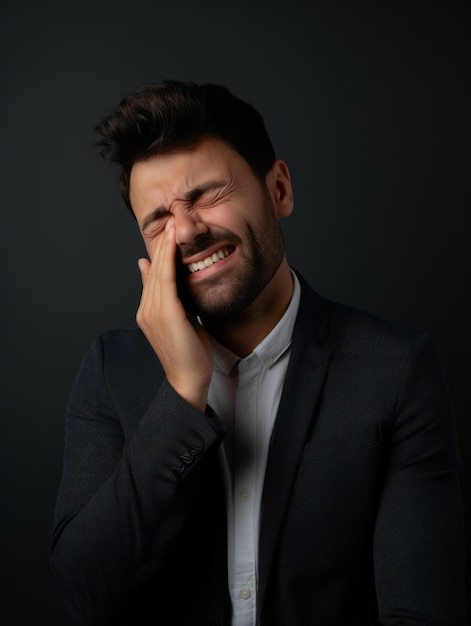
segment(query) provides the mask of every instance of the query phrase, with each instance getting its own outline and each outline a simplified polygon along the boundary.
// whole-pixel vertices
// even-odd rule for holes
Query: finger
[[[172,219],[168,219],[165,229],[157,238],[155,247],[152,254],[152,260],[146,278],[146,285],[143,293],[144,297],[144,301],[153,305],[158,304],[161,311],[171,311],[178,301],[178,307],[181,307],[178,296],[176,272],[176,251],[175,228]]]
[[[176,279],[176,268],[175,266],[176,252],[175,229],[174,224],[172,219],[169,219],[167,223],[161,240],[156,250],[155,267],[155,273],[163,280],[175,283]]]
[[[150,263],[147,259],[143,258],[139,258],[141,259],[138,259],[138,266],[140,273],[143,287],[144,287],[147,281],[148,273],[149,273]]]

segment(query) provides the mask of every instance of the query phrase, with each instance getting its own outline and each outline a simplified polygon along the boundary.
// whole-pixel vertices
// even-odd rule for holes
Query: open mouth
[[[222,260],[234,252],[234,247],[223,247],[205,258],[197,262],[188,264],[187,267],[191,274],[202,270]]]

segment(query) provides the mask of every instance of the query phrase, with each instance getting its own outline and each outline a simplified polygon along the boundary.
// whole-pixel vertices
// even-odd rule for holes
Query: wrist
[[[205,413],[208,397],[209,387],[199,388],[198,387],[179,384],[168,380],[169,383],[178,394],[189,404],[198,411],[202,413]]]

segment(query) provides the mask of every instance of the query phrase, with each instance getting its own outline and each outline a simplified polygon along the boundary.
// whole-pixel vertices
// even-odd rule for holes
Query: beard
[[[230,231],[224,230],[214,234],[205,234],[189,248],[185,249],[184,256],[192,256],[219,242],[232,245],[239,248],[241,264],[238,268],[236,276],[226,274],[223,278],[216,275],[212,280],[210,276],[204,281],[204,285],[193,285],[181,274],[179,282],[179,295],[186,310],[192,315],[197,315],[209,322],[213,319],[220,321],[241,313],[251,305],[274,276],[280,265],[285,253],[284,240],[279,222],[269,194],[265,191],[260,218],[254,226],[247,224],[243,239]]]

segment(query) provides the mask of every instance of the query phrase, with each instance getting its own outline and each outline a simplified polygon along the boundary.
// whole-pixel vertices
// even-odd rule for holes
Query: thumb
[[[144,287],[145,286],[147,279],[149,271],[150,266],[150,262],[146,259],[145,258],[141,258],[139,259],[138,260],[138,267],[140,271],[142,283]]]

